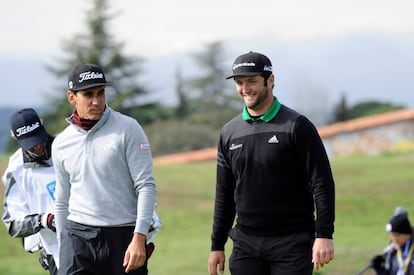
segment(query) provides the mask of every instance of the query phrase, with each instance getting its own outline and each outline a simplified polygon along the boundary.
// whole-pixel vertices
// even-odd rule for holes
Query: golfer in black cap
[[[230,272],[235,275],[250,275],[254,274],[267,275],[311,275],[314,267],[318,269],[331,261],[334,257],[333,237],[335,212],[335,195],[334,182],[328,158],[323,144],[316,128],[306,117],[280,103],[272,91],[275,81],[271,61],[265,55],[255,52],[249,52],[236,58],[232,67],[233,73],[226,79],[233,79],[238,94],[243,101],[245,106],[242,113],[223,126],[218,145],[217,174],[216,191],[211,253],[208,262],[209,274],[216,275],[218,270],[224,271],[225,256],[224,249],[229,235],[233,241],[233,250],[229,260]],[[233,229],[235,216],[237,220]]]
[[[10,118],[10,124],[12,136],[17,142],[20,148],[10,157],[8,165],[2,179],[6,187],[4,198],[2,219],[7,228],[8,234],[13,237],[22,237],[25,250],[29,252],[40,250],[39,260],[43,267],[49,270],[50,275],[56,275],[59,256],[54,217],[54,202],[55,176],[51,156],[51,146],[53,138],[45,129],[36,111],[31,108],[25,108],[15,112]]]
[[[55,206],[56,226],[60,248],[60,261],[59,272],[63,275],[88,274],[111,275],[127,274],[146,275],[148,271],[148,259],[152,246],[148,247],[155,224],[154,213],[156,198],[156,188],[153,173],[152,157],[149,142],[140,124],[134,119],[111,109],[107,104],[105,88],[108,84],[102,67],[96,64],[85,63],[75,66],[69,75],[68,82],[67,101],[74,106],[73,114],[67,118],[68,125],[55,139],[52,146],[52,154],[56,175],[56,201]]]
[[[386,230],[389,234],[391,244],[385,249],[383,254],[375,256],[372,258],[370,266],[375,269],[377,275],[414,275],[414,261],[413,252],[414,248],[413,229],[409,220],[407,210],[402,207],[397,207],[386,225]]]

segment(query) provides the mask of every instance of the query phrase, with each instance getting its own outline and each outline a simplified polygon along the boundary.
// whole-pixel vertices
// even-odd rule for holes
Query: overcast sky
[[[126,52],[151,60],[167,55],[200,49],[210,42],[217,41],[231,42],[228,46],[232,52],[243,47],[237,42],[252,39],[251,44],[266,48],[265,42],[278,40],[279,44],[297,42],[298,46],[304,41],[337,38],[360,33],[375,33],[403,37],[414,37],[414,0],[351,0],[347,1],[339,0],[283,0],[210,0],[206,1],[188,0],[153,0],[149,1],[133,0],[109,0],[110,10],[119,14],[111,23],[110,33],[115,36],[115,40],[126,42]],[[50,0],[31,1],[25,0],[0,0],[0,78],[7,78],[9,73],[24,75],[24,70],[17,72],[7,72],[9,62],[24,62],[33,58],[47,62],[54,60],[62,51],[62,40],[71,38],[74,34],[85,33],[85,12],[90,9],[91,1],[81,0],[72,0],[68,1]],[[13,95],[1,100],[7,104],[13,100]],[[38,87],[34,86],[30,87],[34,92]],[[21,91],[24,87],[15,87]]]
[[[211,0],[207,1],[187,0],[153,0],[149,1],[133,0],[109,0],[110,8],[121,14],[110,24],[114,27],[109,31],[118,38],[127,42],[128,49],[144,53],[149,56],[187,50],[215,40],[235,40],[251,36],[270,35],[281,40],[301,40],[320,37],[339,36],[356,32],[381,32],[405,34],[414,34],[414,0],[352,0],[348,1],[338,0],[291,0],[287,1],[273,0]],[[54,0],[29,1],[25,0],[1,0],[0,19],[0,28],[2,40],[0,47],[1,54],[43,54],[48,55],[61,49],[61,40],[81,31],[85,24],[85,12],[90,6],[91,1],[81,0],[62,1]]]

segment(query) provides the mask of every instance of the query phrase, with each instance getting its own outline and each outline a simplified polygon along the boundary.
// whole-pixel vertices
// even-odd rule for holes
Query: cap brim
[[[226,79],[235,78],[233,77],[242,76],[255,76],[263,74],[260,72],[244,72],[242,73],[234,74],[225,78]]]
[[[91,84],[84,86],[80,88],[74,89],[68,89],[71,91],[79,91],[84,90],[95,87],[102,86],[107,86],[111,84],[108,83],[95,83]]]
[[[46,143],[49,139],[49,134],[43,129],[41,129],[40,132],[39,132],[32,136],[24,138],[25,139],[16,139],[17,142],[24,152],[30,149],[39,144],[41,144]]]

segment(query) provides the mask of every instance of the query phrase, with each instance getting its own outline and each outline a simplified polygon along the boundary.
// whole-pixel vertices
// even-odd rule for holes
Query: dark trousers
[[[247,234],[239,229],[235,228],[230,231],[230,236],[233,241],[233,250],[229,260],[229,267],[232,275],[250,275],[254,274],[267,275],[311,275],[313,270],[312,257],[312,248],[314,239],[310,233],[298,233],[290,235],[273,237],[261,237]]]
[[[147,260],[144,265],[137,270],[130,271],[129,273],[125,273],[125,267],[123,267],[123,259],[128,246],[132,239],[134,227],[92,227],[68,221],[67,228],[62,231],[60,245],[60,258],[59,275],[119,275],[123,274],[134,275],[148,275]]]

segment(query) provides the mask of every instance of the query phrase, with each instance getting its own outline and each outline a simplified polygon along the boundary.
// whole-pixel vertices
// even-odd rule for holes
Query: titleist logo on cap
[[[31,125],[29,125],[20,127],[15,130],[16,133],[15,134],[16,137],[19,137],[26,134],[31,132],[35,130],[40,127],[40,123],[38,122],[37,122]]]
[[[80,78],[78,82],[81,83],[84,81],[86,81],[92,79],[104,79],[104,77],[103,73],[87,71],[80,74],[79,77]]]

